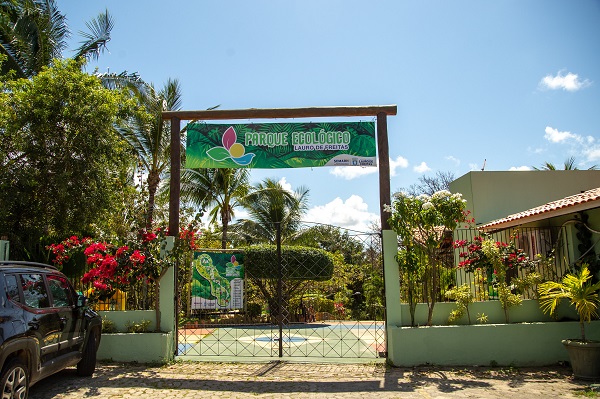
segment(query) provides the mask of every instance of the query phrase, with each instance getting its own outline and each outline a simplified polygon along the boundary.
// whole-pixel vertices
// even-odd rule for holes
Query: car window
[[[6,286],[6,291],[8,299],[12,300],[15,302],[21,302],[17,280],[17,277],[13,275],[7,275],[5,276]]]
[[[64,277],[53,275],[48,275],[47,278],[49,288],[52,296],[53,302],[53,307],[66,307],[73,305],[72,291],[71,293],[70,287],[67,281]]]
[[[43,276],[40,274],[21,274],[20,277],[25,305],[34,308],[46,308],[50,306],[48,294],[44,282]]]

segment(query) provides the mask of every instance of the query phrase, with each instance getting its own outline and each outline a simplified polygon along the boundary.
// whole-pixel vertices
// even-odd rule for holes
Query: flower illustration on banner
[[[222,139],[222,147],[219,146],[211,148],[206,152],[209,157],[218,162],[230,159],[239,165],[244,166],[249,165],[255,155],[254,153],[245,153],[245,148],[243,144],[236,142],[237,138],[237,135],[234,128],[231,125],[224,133]]]

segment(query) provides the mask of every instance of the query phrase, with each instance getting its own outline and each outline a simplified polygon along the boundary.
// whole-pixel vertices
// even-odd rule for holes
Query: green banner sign
[[[329,166],[376,166],[375,126],[374,122],[348,122],[344,123],[282,123],[240,124],[216,124],[194,123],[187,124],[186,168],[261,168],[266,169]]]
[[[191,309],[242,309],[244,298],[244,277],[243,254],[239,253],[234,254],[217,252],[195,252],[192,264],[191,301]]]

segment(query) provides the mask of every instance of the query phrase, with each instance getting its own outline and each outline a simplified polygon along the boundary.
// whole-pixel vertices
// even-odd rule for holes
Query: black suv
[[[95,369],[97,351],[101,335],[101,317],[86,306],[86,298],[82,295],[78,295],[64,274],[58,271],[55,267],[43,264],[15,261],[0,261],[0,390],[0,397],[25,399],[28,395],[29,386],[46,377],[67,367],[76,365],[78,374],[84,376],[91,376]]]

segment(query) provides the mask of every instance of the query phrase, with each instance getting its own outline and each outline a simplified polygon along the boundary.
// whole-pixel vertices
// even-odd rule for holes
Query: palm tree
[[[2,66],[2,74],[14,70],[17,78],[26,78],[34,76],[41,71],[42,67],[51,65],[53,59],[62,57],[62,53],[66,46],[66,42],[70,35],[65,16],[59,11],[55,0],[5,0],[0,3],[0,54],[7,55],[7,60]],[[105,11],[86,24],[89,31],[80,33],[83,38],[80,47],[75,50],[74,58],[89,58],[96,59],[105,48],[107,43],[110,39],[110,33],[113,27],[113,21],[109,13]]]
[[[143,83],[129,86],[132,91],[145,111],[139,113],[130,120],[128,124],[117,128],[122,137],[130,144],[137,156],[141,167],[147,173],[148,197],[146,220],[146,229],[152,228],[155,206],[155,198],[161,179],[170,165],[170,122],[162,120],[162,112],[181,109],[181,87],[178,80],[169,79],[161,90],[157,92],[152,85]]]
[[[234,209],[241,205],[241,200],[248,194],[249,188],[249,169],[232,169],[220,168],[218,169],[187,169],[183,171],[181,178],[181,198],[189,203],[204,209],[211,208],[209,212],[211,224],[217,224],[217,219],[220,219],[222,227],[221,236],[222,248],[225,249],[227,245],[228,227],[235,214]]]
[[[236,226],[236,231],[240,232],[246,239],[252,242],[268,242],[272,244],[276,243],[276,224],[280,223],[282,241],[293,237],[299,231],[302,217],[308,208],[308,188],[302,187],[293,192],[288,191],[277,181],[265,178],[264,182],[258,184],[242,201],[242,206],[249,211],[250,219],[240,219]]]
[[[564,161],[564,170],[579,170],[575,164],[575,157],[570,157]],[[554,164],[550,162],[546,161],[540,168],[538,168],[534,166],[533,169],[536,170],[548,171],[549,170],[558,170]],[[586,170],[598,170],[598,165],[593,165]]]

